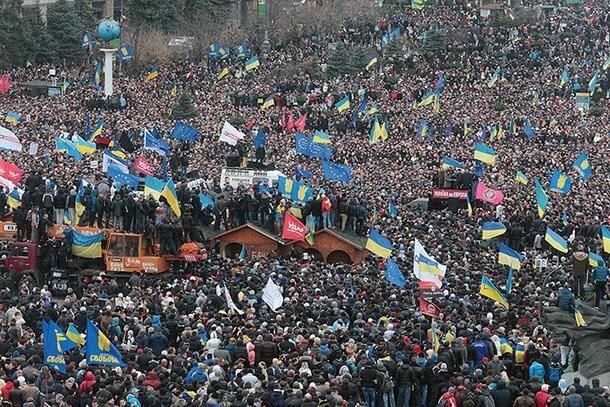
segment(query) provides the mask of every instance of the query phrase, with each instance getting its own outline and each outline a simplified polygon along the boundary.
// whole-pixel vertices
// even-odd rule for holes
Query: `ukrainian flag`
[[[256,68],[260,66],[260,62],[258,56],[253,56],[248,61],[247,60],[245,65],[246,71],[249,71]]]
[[[590,266],[595,267],[605,264],[603,258],[599,255],[595,253],[591,252],[588,253],[589,264]]]
[[[494,238],[503,235],[507,230],[504,224],[500,222],[484,222],[482,229],[482,239],[485,240]]]
[[[71,230],[72,238],[72,254],[79,257],[88,258],[100,258],[102,255],[101,249],[102,239],[102,232],[92,235],[85,235],[80,233],[73,229]]]
[[[440,346],[440,342],[436,329],[436,323],[433,319],[431,326],[431,328],[433,340],[434,354],[436,355]]]
[[[335,105],[335,106],[340,114],[342,112],[344,111],[350,107],[350,103],[349,96],[345,96],[342,100],[338,101]]]
[[[375,104],[374,106],[373,104],[367,113],[368,118],[369,117],[373,115],[378,112],[378,108]]]
[[[418,10],[422,10],[424,8],[426,1],[424,0],[411,0],[411,5],[412,9]]]
[[[546,231],[545,237],[545,241],[549,243],[552,247],[559,251],[563,253],[568,253],[568,244],[562,237],[547,226]]]
[[[72,219],[68,211],[69,210],[64,210],[63,223],[67,225],[71,225],[72,223]]]
[[[516,176],[516,180],[521,183],[525,185],[529,184],[528,183],[528,178],[522,172],[518,171]]]
[[[604,252],[609,253],[610,253],[610,232],[606,226],[602,225],[601,226],[601,235],[603,244],[603,248]]]
[[[536,193],[536,197],[538,213],[540,218],[543,218],[548,204],[548,198],[544,190],[538,180],[535,177]]]
[[[438,276],[441,272],[439,265],[439,263],[434,260],[427,257],[422,254],[418,255],[418,263],[420,276],[422,274],[427,274],[435,276]]]
[[[56,138],[55,140],[56,144],[55,151],[60,152],[64,152],[78,161],[82,158],[82,154],[78,151],[75,145],[69,140],[62,138]]]
[[[572,166],[575,170],[583,179],[583,180],[587,180],[591,174],[592,170],[586,153],[582,152],[579,156],[575,161]]]
[[[5,121],[11,123],[15,125],[19,123],[21,119],[21,115],[11,111],[8,111],[6,116]]]
[[[450,157],[446,156],[444,156],[442,162],[442,167],[445,168],[454,167],[459,169],[463,169],[464,168],[463,164],[456,160]]]
[[[321,131],[316,130],[314,134],[313,141],[314,143],[331,144],[331,136]]]
[[[425,95],[423,99],[419,102],[418,107],[423,107],[433,103],[434,101],[434,94],[431,90],[429,93]]]
[[[83,139],[79,136],[78,135],[76,146],[77,150],[82,154],[93,154],[96,150],[96,144],[92,142],[88,142]]]
[[[594,92],[599,78],[599,71],[596,71],[594,75],[589,82],[588,87],[588,89],[591,94],[591,96]]]
[[[7,198],[7,202],[10,207],[14,209],[20,207],[22,203],[21,196],[20,192],[15,189],[9,193]]]
[[[428,127],[426,119],[422,119],[420,122],[420,124],[418,130],[418,137],[420,140],[424,140],[428,133],[429,127]]]
[[[499,252],[498,263],[501,264],[506,265],[516,270],[520,270],[521,263],[525,258],[519,253],[503,243],[500,243]]]
[[[264,102],[261,106],[260,110],[264,110],[270,107],[274,106],[275,102],[274,101],[273,95],[270,95]]]
[[[509,308],[509,304],[505,297],[501,293],[495,286],[491,280],[486,276],[488,275],[483,274],[481,285],[479,293],[484,296],[493,300],[497,302],[507,309]]]
[[[380,138],[381,132],[381,131],[377,116],[375,116],[374,122],[370,132],[369,138],[369,142],[372,144],[376,143],[376,141]]]
[[[389,258],[394,248],[391,242],[386,238],[373,229],[371,229],[366,245],[366,249],[379,256],[385,258]]]
[[[577,327],[585,326],[587,325],[582,314],[576,305],[574,305],[574,314],[575,320]]]
[[[247,253],[246,248],[244,244],[242,244],[241,253],[240,251],[239,259],[241,260],[245,260],[247,257]]]
[[[145,183],[144,194],[147,199],[151,194],[155,200],[159,200],[160,197],[166,185],[160,180],[154,177],[150,176],[146,176]]]
[[[98,122],[95,128],[88,141],[92,141],[97,137],[102,135],[105,118],[101,118]]]
[[[181,211],[177,196],[173,179],[170,178],[163,190],[161,194],[165,198],[172,209],[175,215],[179,217],[181,216]]]
[[[569,83],[570,79],[568,74],[566,68],[564,68],[563,73],[562,71],[560,86],[562,86],[562,88],[565,84]]]
[[[66,337],[67,335],[68,339],[77,344],[81,346],[85,345],[85,341],[82,337],[81,335],[76,329],[72,323],[71,323],[68,328],[66,332]]]
[[[364,69],[368,70],[374,65],[378,62],[378,58],[377,57],[373,57]]]
[[[149,81],[158,77],[159,76],[158,67],[153,67],[149,72],[148,70],[147,78],[146,76],[145,82]]]
[[[497,68],[494,73],[490,79],[487,84],[488,88],[492,88],[494,86],[498,79],[500,74],[500,67],[497,67]]]
[[[479,161],[490,165],[494,165],[496,157],[496,152],[492,149],[481,143],[476,143],[474,155],[474,159]]]
[[[466,196],[467,204],[468,213],[468,217],[472,217],[473,215],[473,210],[468,193]]]
[[[380,127],[380,137],[383,141],[387,140],[389,136],[388,133],[387,129],[388,127],[388,123],[387,116],[385,116],[383,125],[382,123]]]
[[[229,74],[229,70],[228,67],[225,67],[218,76],[217,79],[218,80],[220,80]]]

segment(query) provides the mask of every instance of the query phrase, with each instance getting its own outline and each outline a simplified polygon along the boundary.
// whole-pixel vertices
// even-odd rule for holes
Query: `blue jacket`
[[[166,336],[159,332],[155,332],[149,339],[149,345],[153,351],[156,356],[160,355],[163,350],[167,349],[168,344],[168,340]]]
[[[545,376],[545,370],[543,365],[536,361],[531,364],[529,371],[530,381],[531,382],[533,377],[536,376],[540,379],[540,382],[542,382]]]
[[[593,270],[593,276],[594,282],[607,282],[608,278],[609,272],[608,268],[604,266],[596,266]]]

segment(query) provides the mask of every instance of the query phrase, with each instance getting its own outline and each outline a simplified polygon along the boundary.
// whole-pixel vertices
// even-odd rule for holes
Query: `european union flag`
[[[352,174],[351,167],[347,166],[347,165],[331,163],[327,161],[323,160],[322,162],[322,166],[324,173],[324,179],[329,180],[335,180],[339,181],[348,182],[352,180]]]
[[[87,321],[86,356],[87,354],[86,363],[90,365],[126,366],[122,359],[121,354],[105,335],[89,320]]]
[[[311,157],[329,160],[332,155],[332,148],[325,144],[321,143],[314,143],[312,139],[301,133],[296,133],[296,149],[297,153],[307,155]]]
[[[134,175],[121,173],[112,178],[119,189],[122,185],[126,185],[130,190],[137,190],[140,182],[140,178]]]
[[[187,125],[181,122],[176,122],[176,123],[172,132],[171,137],[178,140],[187,141],[191,142],[197,140],[199,137],[199,130],[193,127]]]
[[[397,211],[391,198],[392,197],[388,198],[389,212],[390,217],[395,218],[397,217]]]
[[[587,180],[591,174],[592,170],[586,153],[582,152],[579,156],[575,161],[572,166],[575,170],[583,179],[583,180]]]
[[[144,132],[145,134],[144,145],[144,149],[149,149],[155,151],[161,155],[165,156],[169,155],[169,147],[167,143],[163,141],[157,139],[149,132],[145,128]]]
[[[259,129],[255,138],[253,141],[253,147],[257,149],[266,145],[266,136],[262,128],[259,128]]]
[[[313,178],[313,174],[314,173],[303,170],[301,167],[295,167],[297,168],[295,170],[296,174],[295,178],[298,180],[303,178],[305,179],[309,179]]]
[[[401,288],[404,288],[406,284],[406,281],[404,276],[399,269],[398,265],[390,258],[388,256],[386,263],[386,277],[387,281]]]

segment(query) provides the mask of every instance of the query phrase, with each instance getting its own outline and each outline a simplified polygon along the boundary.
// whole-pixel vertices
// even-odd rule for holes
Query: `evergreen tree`
[[[182,120],[198,116],[198,113],[195,109],[190,96],[186,92],[182,92],[178,98],[175,104],[172,109],[172,113],[170,115],[170,119],[175,120]]]
[[[26,35],[23,22],[22,13],[22,0],[2,0],[0,3],[0,66],[6,67],[19,66],[24,66],[27,56],[27,52]]]
[[[36,7],[36,12],[30,24],[30,37],[32,42],[30,58],[30,63],[37,64],[48,62],[55,60],[55,53],[51,47],[53,39],[48,32],[40,7]]]
[[[396,72],[400,72],[404,69],[405,65],[405,56],[400,43],[399,39],[393,39],[390,43],[385,49],[384,54],[384,63],[388,65],[392,65]]]
[[[163,4],[161,23],[161,28],[166,32],[177,32],[181,28],[183,28],[185,19],[185,0],[165,0]]]
[[[347,51],[343,42],[338,42],[336,48],[333,52],[332,52],[328,62],[327,73],[328,77],[334,78],[342,74],[348,73],[352,73],[352,67],[350,63],[351,59]]]
[[[365,47],[358,46],[353,54],[352,60],[352,64],[354,72],[360,72],[364,71],[371,59],[371,56],[369,56]]]
[[[74,0],[74,7],[79,19],[80,23],[80,28],[83,32],[87,31],[92,32],[96,27],[96,20],[92,4],[92,0]]]
[[[440,30],[428,30],[423,42],[423,50],[426,54],[433,55],[439,57],[445,51],[446,47],[446,33]]]
[[[83,56],[80,41],[81,36],[80,23],[73,4],[69,3],[65,0],[59,0],[54,4],[49,6],[47,10],[47,30],[51,38],[50,48],[54,54],[54,62],[62,61],[73,62],[79,61]]]
[[[129,23],[134,26],[140,28],[161,27],[162,14],[164,10],[164,6],[167,0],[128,0],[128,11]]]

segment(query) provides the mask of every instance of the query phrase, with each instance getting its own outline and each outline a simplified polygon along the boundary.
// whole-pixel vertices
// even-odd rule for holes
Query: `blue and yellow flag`
[[[70,323],[70,324],[67,331],[66,332],[66,336],[73,342],[81,346],[85,345],[85,341],[72,323]]]
[[[440,340],[438,334],[436,330],[436,322],[433,318],[431,326],[432,338],[434,354],[436,355],[437,354],[440,347]]]
[[[606,226],[602,225],[600,227],[600,233],[602,238],[603,248],[604,252],[609,253],[610,253],[610,231]]]
[[[446,156],[444,156],[442,162],[442,167],[445,168],[453,167],[459,169],[463,169],[464,167],[462,163],[450,157]]]
[[[417,10],[421,10],[425,7],[426,3],[426,0],[411,0],[411,8]]]
[[[562,72],[560,86],[564,87],[563,86],[570,82],[570,79],[567,71],[565,67]]]
[[[588,255],[589,265],[593,267],[602,266],[605,264],[604,260],[603,260],[602,256],[592,252],[589,252]]]
[[[426,119],[421,119],[420,124],[418,130],[418,137],[420,141],[422,141],[427,137],[429,130],[429,128]]]
[[[336,103],[335,106],[340,114],[342,112],[344,111],[350,107],[350,103],[349,96],[345,96],[345,97]]]
[[[550,190],[559,192],[563,194],[568,194],[570,190],[572,182],[568,175],[556,169],[553,172],[550,182],[549,188]]]
[[[468,217],[472,217],[473,215],[473,210],[469,196],[469,194],[466,194],[467,207]]]
[[[433,103],[434,101],[434,93],[433,91],[429,91],[418,104],[417,106],[420,107],[424,107]]]
[[[60,373],[66,373],[66,365],[63,353],[77,346],[77,344],[72,341],[66,336],[61,328],[54,322],[50,320],[48,322],[43,320],[43,328],[44,364],[49,366]]]
[[[511,266],[509,269],[509,273],[507,278],[506,289],[506,293],[509,294],[510,294],[512,287],[513,272],[513,268]]]
[[[96,125],[93,132],[92,133],[88,140],[90,142],[92,142],[96,137],[101,136],[102,136],[103,132],[103,128],[105,120],[105,118],[101,118]]]
[[[241,253],[240,251],[239,259],[241,260],[245,260],[247,257],[247,253],[245,245],[246,244],[242,244]]]
[[[524,125],[524,132],[528,138],[532,138],[535,137],[535,133],[530,123],[529,118],[526,118]]]
[[[21,198],[22,194],[17,189],[13,189],[8,195],[7,200],[8,205],[12,208],[15,209],[21,206],[22,202]]]
[[[599,71],[596,71],[594,75],[589,82],[588,86],[588,90],[592,96],[594,92],[599,78]]]
[[[373,144],[377,142],[377,140],[381,138],[381,128],[377,116],[375,116],[373,124],[370,133],[369,137],[369,141],[372,145]]]
[[[572,167],[584,180],[588,179],[592,172],[591,166],[588,160],[587,153],[582,152],[572,165]]]
[[[568,244],[566,240],[547,226],[546,231],[545,237],[545,241],[551,245],[554,248],[560,252],[564,253],[568,253]]]
[[[121,354],[105,335],[89,320],[87,320],[86,349],[86,363],[90,365],[126,366],[122,359]]]
[[[509,304],[505,297],[501,293],[495,286],[491,280],[490,280],[486,274],[483,274],[482,279],[481,285],[479,293],[484,296],[493,300],[497,302],[507,309],[509,308]]]
[[[85,32],[81,38],[81,44],[82,48],[86,48],[93,44],[92,36],[90,32]]]
[[[78,135],[76,146],[77,150],[82,154],[93,154],[96,150],[96,144],[92,142],[85,141],[84,139],[79,136]]]
[[[15,125],[19,123],[21,119],[21,115],[11,111],[8,111],[5,118],[5,121],[11,123]]]
[[[158,67],[156,66],[150,70],[148,71],[147,76],[144,82],[147,82],[154,79],[158,77],[159,75]]]
[[[379,256],[384,258],[388,258],[391,254],[394,248],[391,242],[374,229],[371,229],[366,245],[366,249]]]
[[[490,165],[494,165],[496,157],[496,152],[492,149],[481,143],[476,143],[474,155],[474,159],[479,161]]]
[[[537,207],[539,218],[543,218],[547,208],[548,202],[548,198],[544,190],[539,182],[537,178],[535,178],[536,194]]]
[[[157,178],[150,176],[146,176],[145,181],[145,186],[144,193],[146,198],[151,196],[158,201],[165,187],[165,183]]]
[[[511,267],[511,269],[520,270],[521,262],[525,259],[522,255],[505,244],[500,242],[499,250],[498,263]]]
[[[485,240],[494,238],[502,235],[507,231],[506,227],[503,223],[499,222],[484,222],[482,229],[482,239]]]
[[[260,66],[260,62],[258,56],[256,55],[252,57],[247,61],[246,60],[245,67],[246,71],[249,71],[256,68]]]
[[[125,44],[120,48],[119,53],[118,52],[120,61],[125,61],[130,59],[133,57],[133,53],[132,49],[129,44]]]
[[[270,107],[274,106],[275,103],[273,95],[270,95],[264,102],[259,109],[264,110]]]
[[[492,88],[494,86],[498,79],[500,75],[501,71],[500,67],[497,67],[494,73],[490,79],[487,84],[488,88]]]
[[[388,207],[389,205],[388,212],[390,216],[390,217],[395,218],[397,217],[397,211],[391,197],[389,197],[388,200]]]
[[[587,326],[585,325],[587,325],[585,320],[577,305],[575,303],[574,308],[574,316],[577,327]]]
[[[78,161],[82,158],[82,154],[78,150],[74,144],[70,140],[63,138],[56,138],[55,141],[56,146],[54,151],[60,152],[64,152]]]
[[[528,183],[528,179],[526,175],[519,171],[518,171],[516,175],[516,180],[524,185],[527,185]]]
[[[74,229],[71,229],[70,233],[72,246],[72,254],[79,257],[88,258],[99,258],[103,255],[101,249],[103,236],[102,232],[91,235],[87,235],[80,233]]]
[[[378,59],[375,55],[366,66],[365,69],[368,70],[374,65],[378,62]]]
[[[314,134],[313,141],[315,143],[331,144],[332,143],[331,138],[331,136],[322,131],[316,130]]]
[[[161,194],[167,201],[172,210],[177,217],[181,217],[181,211],[176,192],[174,183],[171,177],[166,184]]]

